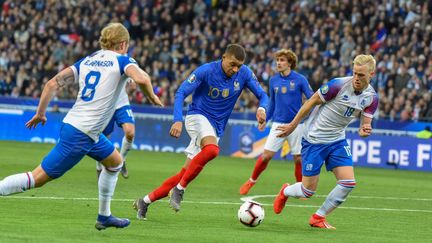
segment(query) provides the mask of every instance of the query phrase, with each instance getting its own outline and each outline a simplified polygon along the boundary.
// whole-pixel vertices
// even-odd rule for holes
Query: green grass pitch
[[[334,174],[322,171],[317,195],[306,201],[290,199],[281,215],[274,214],[272,210],[272,202],[282,183],[293,182],[293,164],[280,161],[272,161],[251,192],[251,196],[262,195],[257,201],[264,204],[266,215],[263,223],[255,228],[248,228],[238,222],[237,211],[241,203],[238,189],[250,174],[255,161],[225,157],[219,157],[209,163],[196,180],[191,183],[186,191],[181,212],[175,213],[169,206],[166,198],[150,206],[146,221],[137,220],[132,205],[133,200],[143,196],[181,168],[185,158],[183,154],[131,151],[128,156],[129,180],[119,177],[112,207],[113,215],[131,218],[131,225],[125,229],[108,229],[104,231],[97,231],[94,227],[98,208],[95,163],[89,157],[83,160],[63,177],[41,188],[6,197],[0,197],[0,242],[204,242],[371,242],[431,242],[432,234],[430,227],[432,220],[432,173],[362,168],[356,168],[357,187],[345,203],[328,217],[328,221],[338,229],[334,231],[311,228],[308,224],[308,218],[320,206],[328,192],[335,186]],[[31,171],[49,151],[54,145],[0,141],[0,178],[20,172]]]

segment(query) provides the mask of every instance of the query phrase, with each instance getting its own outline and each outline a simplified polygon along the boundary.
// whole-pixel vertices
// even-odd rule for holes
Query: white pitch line
[[[22,199],[45,200],[62,200],[83,201],[98,201],[98,198],[77,198],[55,197],[43,197],[21,196],[12,196],[8,197],[0,197],[0,200],[5,199]],[[408,209],[383,208],[377,208],[355,207],[338,207],[344,209],[359,210],[374,211],[386,211],[407,212],[432,213],[432,210]],[[193,201],[183,201],[183,203],[198,204],[224,205],[241,205],[241,202],[215,202]],[[274,197],[276,195],[258,195],[254,196],[246,197],[241,198],[242,201],[252,200],[256,198]],[[319,206],[313,205],[291,205],[289,204],[285,207],[291,207],[312,208],[316,208]],[[132,202],[135,200],[133,199],[113,199],[113,201]],[[268,206],[272,206],[272,204],[268,204],[260,203],[261,205]],[[162,201],[167,201],[166,199]]]
[[[349,195],[349,198],[364,199],[372,199],[391,200],[400,200],[419,201],[432,201],[432,198],[407,198],[391,197],[387,197],[367,196],[361,196]],[[244,197],[240,200],[247,199],[252,200],[256,198],[263,198],[274,197],[277,195],[254,195],[256,196]],[[323,198],[327,197],[327,195],[314,195],[313,197]]]

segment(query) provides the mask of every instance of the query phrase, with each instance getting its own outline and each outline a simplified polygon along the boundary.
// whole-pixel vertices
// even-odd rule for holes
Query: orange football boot
[[[337,229],[331,225],[327,222],[325,217],[322,217],[316,214],[314,214],[310,217],[309,222],[310,226],[313,227],[329,229]]]
[[[289,186],[288,182],[287,184],[286,182],[285,184],[283,184],[281,189],[277,196],[276,197],[274,201],[273,206],[274,211],[276,214],[280,214],[285,206],[286,202],[288,198],[289,197],[285,196],[283,192],[285,188]]]

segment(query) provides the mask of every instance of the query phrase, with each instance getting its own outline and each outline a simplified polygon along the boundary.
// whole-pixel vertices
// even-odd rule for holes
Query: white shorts
[[[202,138],[209,136],[213,136],[217,138],[217,142],[219,139],[216,134],[214,127],[213,127],[205,116],[198,114],[194,114],[192,115],[187,115],[185,120],[185,124],[186,130],[189,135],[191,139],[190,143],[184,152],[189,159],[191,159],[202,150],[200,144]]]
[[[277,137],[277,136],[281,131],[275,130],[279,126],[284,124],[282,123],[273,122],[270,132],[268,136],[265,144],[264,149],[269,151],[276,152],[280,150],[282,146],[284,141],[287,140],[290,147],[291,154],[296,155],[300,155],[301,153],[301,142],[303,133],[303,129],[304,125],[303,124],[299,124],[295,130],[289,136],[282,138]]]

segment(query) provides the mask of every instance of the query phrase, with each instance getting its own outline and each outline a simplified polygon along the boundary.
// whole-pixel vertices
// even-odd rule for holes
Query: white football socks
[[[120,152],[121,155],[124,162],[126,159],[126,157],[129,151],[132,147],[133,143],[133,139],[132,141],[128,141],[126,137],[125,135],[122,140],[122,144]]]
[[[35,181],[33,177],[31,172],[26,172],[28,173],[22,173],[9,176],[0,181],[0,195],[3,196],[9,195],[17,193],[21,193],[32,188],[34,188],[35,184]]]
[[[143,199],[143,201],[147,204],[151,204],[152,201],[150,199],[148,195],[146,195]]]
[[[96,161],[96,170],[98,171],[102,171],[103,167],[103,166],[100,162]]]
[[[299,197],[308,198],[314,195],[315,191],[312,191],[305,188],[302,184],[302,182],[298,182],[285,188],[283,193],[286,196],[292,197],[299,198]]]
[[[340,180],[336,186],[328,195],[326,199],[322,205],[317,211],[316,213],[320,216],[324,217],[330,213],[346,200],[346,199],[350,192],[354,189],[356,184],[354,180]]]
[[[103,169],[100,175],[98,183],[99,191],[99,214],[105,216],[109,216],[111,215],[110,206],[111,200],[113,196],[118,178],[118,175],[122,167],[123,162],[122,164],[117,167],[113,168],[103,168]]]

